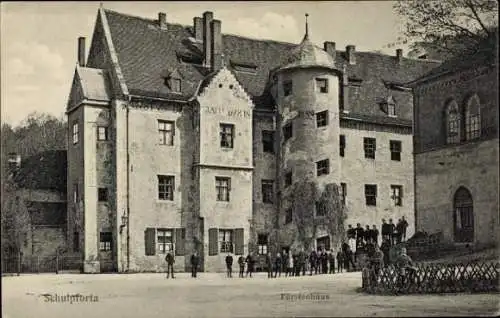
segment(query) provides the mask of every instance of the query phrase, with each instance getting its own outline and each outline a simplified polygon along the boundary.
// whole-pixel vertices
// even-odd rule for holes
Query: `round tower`
[[[322,49],[316,46],[310,41],[306,23],[306,33],[301,43],[290,51],[279,67],[271,72],[272,85],[271,90],[277,105],[276,137],[278,149],[277,162],[278,209],[282,225],[291,204],[291,190],[293,184],[308,179],[316,181],[321,191],[326,184],[333,183],[340,184],[339,138],[340,133],[339,120],[339,86],[341,78],[340,73],[335,67],[334,58]]]

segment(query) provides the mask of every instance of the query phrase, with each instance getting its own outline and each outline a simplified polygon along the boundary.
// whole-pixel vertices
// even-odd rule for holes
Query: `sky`
[[[77,37],[82,36],[87,37],[87,55],[91,41],[93,29],[100,3],[95,2],[1,2],[1,121],[18,126],[26,116],[34,112],[44,112],[63,118],[77,59]],[[192,25],[193,17],[200,16],[206,11],[213,11],[215,19],[222,20],[222,32],[249,37],[299,43],[304,35],[305,25],[305,13],[309,14],[309,32],[311,40],[321,48],[324,41],[334,41],[340,51],[350,44],[355,45],[357,51],[381,51],[388,54],[395,54],[395,48],[402,48],[407,52],[407,44],[387,49],[387,44],[397,42],[402,33],[402,24],[399,17],[392,11],[392,1],[357,1],[249,2],[104,2],[102,7],[123,13],[148,18],[156,19],[159,12],[166,12],[168,22]]]

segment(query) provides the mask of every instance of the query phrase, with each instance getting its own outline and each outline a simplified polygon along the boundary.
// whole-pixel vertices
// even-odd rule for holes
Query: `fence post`
[[[59,262],[59,255],[57,250],[56,252],[56,274],[58,274]]]
[[[22,256],[21,251],[18,252],[17,267],[17,276],[21,276],[20,275],[22,264]]]
[[[38,258],[40,258],[37,254],[37,273],[40,273],[40,267],[39,269],[40,265],[40,259]]]

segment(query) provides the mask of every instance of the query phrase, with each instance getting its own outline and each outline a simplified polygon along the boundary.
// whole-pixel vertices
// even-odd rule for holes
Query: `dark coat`
[[[233,257],[231,255],[227,255],[225,259],[226,265],[228,266],[232,266],[233,262]]]
[[[168,253],[165,258],[165,261],[169,264],[171,265],[175,263],[175,259],[172,255],[171,253]]]
[[[191,265],[196,266],[199,264],[199,256],[193,254],[191,257]]]

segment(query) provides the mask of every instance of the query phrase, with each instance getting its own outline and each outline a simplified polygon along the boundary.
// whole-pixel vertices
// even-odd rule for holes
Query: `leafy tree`
[[[454,54],[468,50],[474,50],[480,42],[493,34],[498,24],[498,0],[453,0],[411,1],[399,0],[394,5],[394,9],[404,20],[404,35],[413,41],[417,42],[417,46],[426,46],[445,53]]]

